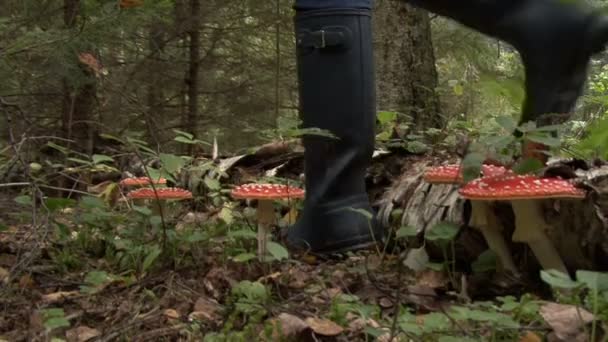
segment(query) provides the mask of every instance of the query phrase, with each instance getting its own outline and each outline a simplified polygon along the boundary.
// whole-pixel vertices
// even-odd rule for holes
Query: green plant
[[[569,275],[553,270],[548,271],[541,271],[541,279],[548,284],[555,290],[564,289],[571,291],[566,294],[564,299],[571,302],[576,305],[581,305],[589,309],[595,318],[592,324],[592,328],[590,338],[591,341],[595,341],[598,331],[598,326],[599,322],[605,322],[608,317],[608,273],[595,272],[584,270],[577,270],[575,280],[572,280]],[[560,297],[564,297],[563,293]]]

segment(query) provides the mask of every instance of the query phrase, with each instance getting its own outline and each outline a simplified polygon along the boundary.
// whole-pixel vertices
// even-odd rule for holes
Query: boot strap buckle
[[[319,30],[313,31],[304,31],[298,35],[298,45],[301,47],[308,48],[323,49],[329,47],[348,47],[351,35],[347,27],[326,27]]]

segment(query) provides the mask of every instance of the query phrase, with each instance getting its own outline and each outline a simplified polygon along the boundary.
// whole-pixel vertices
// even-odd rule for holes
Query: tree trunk
[[[68,144],[68,148],[92,156],[94,147],[95,127],[92,123],[97,87],[95,75],[99,70],[91,70],[90,66],[83,65],[78,59],[78,53],[91,53],[91,51],[79,51],[70,56],[73,60],[68,62],[78,64],[80,73],[65,77],[61,81],[63,94],[62,101],[61,133],[64,138],[72,140],[72,144]],[[64,25],[67,30],[76,30],[78,19],[81,15],[80,10],[80,0],[64,0]],[[83,174],[75,175],[77,179],[60,178],[58,186],[64,188],[69,187],[84,191],[90,180],[90,175],[86,170]],[[76,186],[67,185],[74,181],[78,182]]]
[[[376,0],[374,16],[375,49],[377,68],[377,88],[379,109],[385,111],[394,111],[411,116],[414,131],[418,131],[428,128],[439,128],[443,124],[439,111],[439,102],[435,90],[438,81],[431,35],[429,18],[427,12],[410,6],[404,2],[388,0]]]
[[[200,50],[200,0],[191,0],[190,5],[191,9],[188,32],[189,42],[189,69],[186,81],[188,88],[188,110],[185,123],[184,121],[184,130],[188,131],[193,134],[197,135],[198,119],[198,109],[199,103],[198,99],[199,87],[199,82],[198,78],[201,55]],[[188,145],[188,153],[192,155],[193,151],[194,145]]]
[[[149,32],[148,44],[150,60],[148,64],[149,71],[149,75],[147,95],[147,101],[148,105],[146,117],[146,124],[148,133],[149,141],[154,143],[158,146],[160,143],[159,133],[161,128],[158,124],[159,120],[163,120],[164,116],[164,88],[161,86],[162,82],[161,72],[163,67],[162,56],[166,37],[164,24],[157,20],[150,25]]]
[[[92,72],[81,65],[81,74],[69,79],[63,78],[62,83],[63,87],[62,134],[66,139],[72,139],[75,143],[69,147],[85,153],[92,154],[94,132],[91,123],[93,113],[96,90],[96,83]],[[64,24],[67,30],[75,29],[80,12],[80,0],[64,0]],[[78,64],[76,54],[73,58],[74,62]]]

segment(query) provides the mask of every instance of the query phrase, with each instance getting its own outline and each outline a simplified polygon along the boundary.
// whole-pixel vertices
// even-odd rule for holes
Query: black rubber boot
[[[521,122],[536,121],[539,125],[556,124],[568,119],[567,113],[571,111],[582,92],[586,78],[588,64],[592,55],[603,50],[608,37],[608,21],[605,16],[578,1],[546,0],[404,0],[411,4],[452,19],[473,29],[511,44],[520,54],[526,70],[526,100],[523,106]],[[559,114],[556,120],[553,114]]]
[[[322,255],[345,252],[367,247],[382,239],[382,229],[376,224],[365,186],[365,174],[373,153],[375,132],[375,76],[372,45],[371,11],[362,9],[331,9],[324,10],[298,11],[294,19],[297,43],[297,60],[300,102],[300,112],[304,128],[316,128],[329,131],[335,138],[307,134],[303,138],[305,153],[305,179],[306,197],[303,210],[297,223],[287,230],[286,242],[291,248],[303,249],[315,254]]]

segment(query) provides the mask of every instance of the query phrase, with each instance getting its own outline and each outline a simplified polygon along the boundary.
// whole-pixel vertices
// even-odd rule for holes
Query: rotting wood
[[[592,189],[585,200],[573,200],[553,199],[544,201],[545,217],[552,228],[548,234],[570,270],[582,269],[604,271],[608,269],[608,165],[584,171],[577,169],[575,182],[586,184],[587,189]],[[398,209],[403,211],[399,225],[416,227],[420,233],[430,229],[441,221],[446,221],[461,224],[466,228],[465,201],[458,197],[457,186],[426,184],[422,179],[424,169],[428,166],[428,162],[424,161],[410,165],[409,170],[397,179],[379,202],[379,217],[386,226],[390,223],[391,213]],[[492,205],[505,228],[503,233],[509,242],[513,229],[513,214],[508,204],[497,202]],[[531,256],[526,247],[516,243],[511,243],[514,254],[519,253],[516,257],[522,264],[529,262],[525,268],[539,268],[535,262],[530,262]],[[462,241],[458,241],[463,249],[468,248]],[[466,253],[473,256],[478,253]]]

